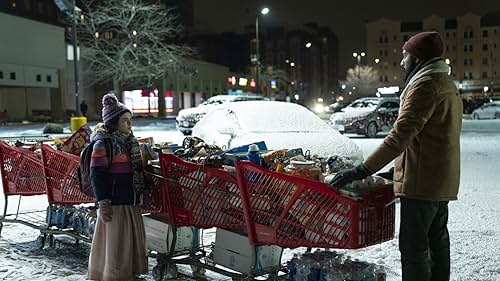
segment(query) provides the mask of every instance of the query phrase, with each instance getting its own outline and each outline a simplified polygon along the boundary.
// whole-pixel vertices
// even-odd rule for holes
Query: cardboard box
[[[173,241],[173,227],[160,217],[143,216],[146,236],[146,242],[148,249],[161,253],[169,253],[172,246],[174,246],[174,252],[178,252],[190,250],[194,247],[198,247],[199,243],[199,229],[192,227],[176,227],[176,241],[175,245],[172,245]]]
[[[282,248],[278,246],[269,246],[265,245],[255,247],[255,252],[250,244],[247,236],[220,228],[217,227],[214,251],[214,262],[217,264],[241,273],[251,273],[253,267],[255,273],[268,269],[272,267],[276,267],[280,265],[282,252]]]

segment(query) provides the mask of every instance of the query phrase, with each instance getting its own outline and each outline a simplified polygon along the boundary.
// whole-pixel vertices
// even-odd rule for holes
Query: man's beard
[[[405,84],[407,84],[413,75],[418,71],[419,67],[418,68],[419,64],[414,60],[412,60],[410,65],[408,69],[403,68],[403,71],[405,75],[405,80],[404,78]]]

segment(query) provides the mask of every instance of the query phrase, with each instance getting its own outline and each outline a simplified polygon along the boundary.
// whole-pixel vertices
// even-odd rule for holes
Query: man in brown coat
[[[401,255],[403,281],[436,281],[449,280],[450,270],[450,244],[447,226],[448,216],[448,201],[457,199],[460,176],[460,135],[462,120],[462,102],[458,91],[449,75],[449,68],[441,57],[444,51],[443,42],[439,34],[435,32],[421,32],[412,37],[403,45],[401,66],[406,70],[405,87],[401,95],[401,103],[400,112],[393,128],[380,146],[357,167],[339,172],[329,184],[333,187],[338,187],[355,180],[362,179],[376,172],[395,159],[393,177],[395,195],[401,198],[401,218],[399,238],[399,247]]]

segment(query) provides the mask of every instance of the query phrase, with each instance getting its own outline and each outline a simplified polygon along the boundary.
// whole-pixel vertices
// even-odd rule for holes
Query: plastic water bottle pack
[[[289,281],[343,281],[347,280],[352,281],[385,281],[385,270],[380,266],[366,262],[357,260],[332,251],[316,251],[318,252],[304,254],[301,256],[296,255],[288,262],[289,276]]]

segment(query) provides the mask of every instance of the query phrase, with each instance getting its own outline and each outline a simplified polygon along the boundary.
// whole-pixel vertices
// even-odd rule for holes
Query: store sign
[[[152,91],[144,90],[140,90],[124,91],[123,94],[124,99],[124,103],[134,114],[157,113],[159,112],[158,105],[158,90],[156,89]],[[164,94],[165,98],[165,112],[173,112],[173,99],[172,94],[169,90]]]

